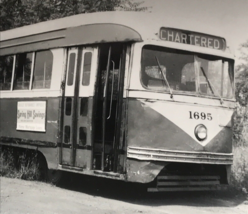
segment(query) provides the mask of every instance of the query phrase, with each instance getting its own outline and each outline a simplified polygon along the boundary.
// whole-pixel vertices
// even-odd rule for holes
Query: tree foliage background
[[[248,187],[248,40],[242,44],[241,43],[240,50],[242,63],[236,66],[235,72],[236,74],[236,92],[237,108],[235,112],[233,120],[234,124],[233,131],[233,154],[234,158],[232,168],[232,176],[231,181],[234,186],[242,189],[244,193],[247,193]]]
[[[245,43],[241,44],[240,49],[241,56],[240,59],[243,62],[236,66],[236,92],[237,106],[237,110],[234,117],[234,141],[235,145],[248,146],[248,39]]]
[[[55,19],[82,13],[86,13],[104,11],[113,11],[117,10],[134,11],[144,11],[148,9],[147,7],[142,7],[143,1],[127,0],[41,0],[0,0],[0,31],[8,30],[9,29],[19,27],[26,25],[37,23],[43,21]]]

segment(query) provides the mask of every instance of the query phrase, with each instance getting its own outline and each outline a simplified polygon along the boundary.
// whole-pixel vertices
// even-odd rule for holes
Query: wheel
[[[38,180],[43,181],[44,181],[48,178],[46,178],[47,176],[47,172],[48,170],[46,161],[43,157],[39,157],[38,160],[38,167],[39,173]]]
[[[63,172],[59,170],[48,169],[47,172],[47,181],[55,185],[57,185],[60,181],[62,177],[62,174]]]
[[[48,169],[47,161],[43,155],[39,154],[37,159],[38,161],[39,178],[38,180],[46,181],[55,185],[56,185],[60,182],[62,175],[62,171],[57,170],[53,169]]]

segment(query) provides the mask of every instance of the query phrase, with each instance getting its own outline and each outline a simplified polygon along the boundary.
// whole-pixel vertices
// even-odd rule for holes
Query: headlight
[[[205,140],[207,137],[207,128],[202,124],[198,125],[197,125],[195,129],[195,135],[198,140],[201,141]]]

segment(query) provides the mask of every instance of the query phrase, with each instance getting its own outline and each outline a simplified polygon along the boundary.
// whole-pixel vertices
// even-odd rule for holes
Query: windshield
[[[187,92],[197,94],[226,98],[230,99],[233,98],[233,64],[231,60],[229,61],[219,57],[199,54],[178,50],[149,45],[143,47],[142,56],[142,62],[141,60],[142,70],[141,79],[144,86],[150,90],[163,91],[168,91],[170,90],[182,92]]]

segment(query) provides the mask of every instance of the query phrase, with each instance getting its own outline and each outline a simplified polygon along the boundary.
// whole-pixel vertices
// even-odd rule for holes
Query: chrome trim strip
[[[19,36],[12,38],[6,39],[2,39],[1,42],[5,42],[13,40],[18,39],[26,38],[32,36],[43,35],[44,33],[44,35],[48,33],[51,33],[65,30],[68,28],[62,28],[60,29],[50,30],[42,32],[34,33],[29,34],[21,36],[17,37]],[[12,30],[17,30],[15,29],[9,29]],[[25,25],[24,27],[26,27]]]
[[[194,104],[192,105],[198,104],[204,106],[209,106],[225,108],[232,110],[234,109],[236,104],[234,100],[230,100],[224,99],[224,101],[223,105],[220,105],[220,102],[218,98],[214,97],[197,97],[196,95],[190,94],[174,94],[173,99],[173,101],[170,97],[170,94],[167,92],[162,92],[164,93],[154,91],[142,90],[129,89],[128,92],[128,98],[131,98],[139,100],[144,102],[144,101],[152,103],[157,101],[164,102],[182,103],[183,104],[187,103],[188,104]]]
[[[166,150],[162,149],[145,148],[137,147],[128,147],[127,152],[127,157],[130,158],[141,160],[156,161],[177,162],[193,163],[214,164],[232,164],[233,158],[233,154],[218,153],[204,152],[197,152],[191,151],[193,152],[183,151]]]
[[[61,35],[61,36],[50,37],[36,40],[32,40],[20,43],[15,43],[10,45],[0,46],[1,49],[8,48],[16,46],[26,45],[35,43],[49,41],[51,40],[62,39],[66,37],[65,35]]]
[[[210,191],[223,190],[227,190],[227,185],[215,185],[211,186],[207,186],[191,187],[170,187],[154,188],[148,188],[147,191],[150,192],[166,192],[170,191],[168,192],[177,191]]]
[[[54,97],[58,97],[62,96],[61,94],[61,90],[51,89],[34,89],[30,90],[24,90],[4,91],[0,91],[0,97],[1,99],[6,98],[36,98],[47,97],[49,98]]]

